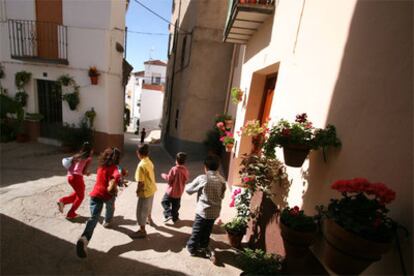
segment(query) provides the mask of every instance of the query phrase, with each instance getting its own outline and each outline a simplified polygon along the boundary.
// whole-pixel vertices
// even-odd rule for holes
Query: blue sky
[[[145,69],[144,68],[143,62],[149,59],[149,58],[167,61],[168,36],[135,34],[137,33],[128,32],[127,37],[127,61],[134,67],[133,72]],[[129,31],[160,33],[168,34],[168,23],[162,20],[141,6],[133,0],[131,0],[126,17],[126,24]],[[171,0],[138,0],[143,4],[169,21],[171,20]]]

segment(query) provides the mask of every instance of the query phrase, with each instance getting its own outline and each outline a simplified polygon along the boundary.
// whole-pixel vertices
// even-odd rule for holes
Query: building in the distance
[[[125,99],[126,106],[130,111],[130,118],[131,118],[128,130],[134,132],[137,130],[137,122],[139,119],[139,125],[140,129],[145,128],[148,130],[159,129],[162,115],[162,110],[164,97],[164,93],[166,69],[167,64],[160,60],[149,60],[144,63],[144,70],[132,73],[126,88]]]
[[[28,96],[25,111],[29,113],[39,113],[43,115],[40,130],[41,141],[56,143],[58,129],[65,123],[78,125],[87,111],[93,108],[96,113],[94,124],[94,134],[95,148],[98,152],[108,146],[123,147],[124,84],[130,68],[124,60],[124,53],[126,0],[112,1],[78,1],[62,0],[46,1],[28,0],[24,1],[0,0],[0,62],[4,71],[4,76],[1,80],[2,86],[12,98],[16,94],[15,77],[17,73],[24,71],[31,73],[31,78],[24,88]],[[79,103],[74,110],[70,109],[66,101],[62,101],[61,92],[55,89],[56,82],[63,74],[71,77],[79,88]],[[97,67],[99,75],[97,84],[93,85],[88,74],[89,67]],[[73,88],[64,88],[62,94],[73,92]]]

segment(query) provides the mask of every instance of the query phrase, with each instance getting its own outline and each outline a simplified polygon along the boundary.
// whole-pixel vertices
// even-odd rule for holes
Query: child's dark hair
[[[187,158],[187,154],[184,152],[179,152],[178,154],[177,152],[176,159],[176,160],[179,165],[181,165],[185,164]]]
[[[207,169],[208,170],[217,171],[219,167],[220,163],[218,156],[213,155],[208,155],[204,161],[204,164]]]
[[[98,158],[98,165],[101,166],[105,166],[118,165],[119,163],[120,158],[121,154],[120,150],[116,148],[108,148],[104,150]]]
[[[149,152],[149,146],[146,144],[142,144],[144,145],[140,145],[138,148],[138,153],[142,156],[148,156]]]
[[[89,157],[91,153],[92,149],[92,145],[88,142],[84,142],[81,148],[78,153],[74,155],[74,158],[77,159],[85,159]]]

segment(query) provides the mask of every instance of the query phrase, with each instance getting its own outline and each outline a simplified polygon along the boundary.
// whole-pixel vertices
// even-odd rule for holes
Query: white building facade
[[[15,73],[22,71],[31,72],[31,79],[25,87],[28,97],[25,111],[32,113],[42,113],[47,122],[48,110],[53,105],[43,104],[43,97],[47,102],[51,100],[50,92],[41,90],[54,83],[61,75],[70,75],[79,87],[80,104],[74,110],[70,110],[67,103],[63,101],[57,102],[53,112],[58,114],[61,124],[67,123],[77,125],[84,116],[85,112],[93,108],[96,113],[94,124],[94,136],[95,148],[98,152],[108,146],[123,147],[123,115],[124,109],[123,62],[125,19],[127,0],[111,1],[75,1],[67,0],[45,1],[30,0],[22,1],[0,0],[0,59],[5,75],[1,81],[3,88],[7,90],[10,97],[16,93],[15,80]],[[97,85],[92,85],[88,75],[88,71],[91,66],[96,67],[100,75]],[[40,133],[40,137],[52,138],[49,133]]]
[[[136,131],[137,127],[137,120],[139,120],[140,128],[145,128],[148,130],[159,129],[159,125],[161,120],[164,96],[164,92],[166,69],[166,63],[159,60],[151,60],[144,62],[145,71],[133,72],[126,88],[125,98],[126,106],[130,109],[131,119],[129,127],[129,131]]]

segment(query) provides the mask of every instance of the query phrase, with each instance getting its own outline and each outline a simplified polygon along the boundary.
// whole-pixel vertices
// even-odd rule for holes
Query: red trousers
[[[60,198],[59,202],[66,204],[64,205],[72,203],[72,206],[67,215],[68,218],[74,217],[77,215],[75,211],[78,209],[84,198],[85,190],[85,186],[84,182],[83,177],[82,175],[69,175],[67,178],[69,183],[72,187],[74,190],[74,192],[68,196]]]

